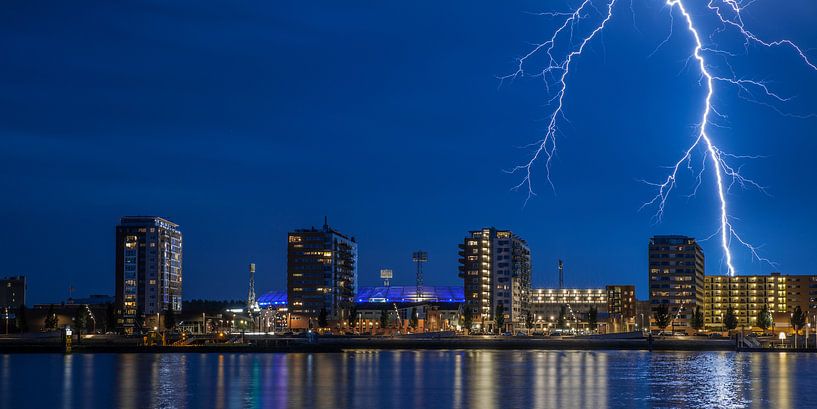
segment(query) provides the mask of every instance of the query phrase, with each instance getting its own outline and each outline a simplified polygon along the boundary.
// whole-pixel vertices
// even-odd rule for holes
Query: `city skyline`
[[[544,182],[536,186],[538,195],[524,206],[525,194],[509,191],[519,180],[503,172],[527,157],[523,147],[542,134],[545,98],[541,83],[523,79],[500,86],[496,77],[514,71],[514,59],[548,30],[548,21],[531,13],[548,6],[531,2],[468,8],[451,4],[421,3],[407,11],[395,5],[377,5],[365,13],[337,5],[240,6],[227,12],[205,2],[179,26],[174,18],[154,20],[149,6],[130,6],[126,22],[118,9],[59,5],[40,10],[21,3],[11,8],[1,32],[12,41],[2,46],[8,58],[2,69],[0,179],[7,233],[0,236],[5,263],[1,276],[26,275],[32,303],[65,299],[70,284],[78,295],[113,292],[113,224],[124,214],[158,214],[180,224],[185,232],[185,298],[243,298],[246,292],[244,277],[247,262],[256,262],[258,291],[285,287],[287,231],[320,224],[323,217],[360,241],[360,283],[377,284],[379,268],[393,268],[397,283],[413,282],[412,251],[421,248],[429,252],[426,280],[442,286],[458,284],[456,246],[463,233],[477,225],[509,229],[524,237],[532,248],[533,286],[556,286],[556,260],[565,259],[567,285],[588,288],[605,281],[636,282],[640,300],[645,298],[646,240],[657,234],[683,234],[702,239],[711,235],[716,216],[709,198],[684,199],[694,186],[694,176],[686,175],[661,224],[654,225],[649,211],[637,212],[653,191],[637,180],[658,180],[688,142],[689,131],[699,113],[696,72],[683,71],[690,41],[680,29],[653,55],[669,30],[666,11],[654,5],[635,4],[634,22],[619,13],[605,32],[605,42],[591,45],[573,74],[580,77],[566,106],[570,121],[553,170],[555,193]],[[765,107],[730,98],[723,106],[730,137],[720,141],[730,153],[766,156],[747,162],[746,170],[769,189],[770,196],[736,189],[735,216],[753,221],[740,226],[779,268],[752,262],[745,252],[736,252],[737,274],[810,274],[817,263],[817,242],[810,233],[817,224],[817,193],[802,183],[817,172],[811,161],[815,119],[789,119]],[[778,10],[764,3],[751,11],[765,16],[757,30],[796,39],[806,50],[815,48],[809,27],[817,12],[807,2],[792,2]],[[814,75],[796,64],[774,65],[791,57],[783,51],[768,59],[747,58],[786,95],[796,96],[792,111],[817,105],[808,90],[817,88]],[[707,257],[707,274],[725,273],[717,242],[701,242]],[[167,5],[156,7],[171,17],[187,13],[186,7]],[[603,262],[614,257],[623,263],[613,266]],[[326,35],[345,40],[327,44]],[[588,237],[600,242],[588,250]]]

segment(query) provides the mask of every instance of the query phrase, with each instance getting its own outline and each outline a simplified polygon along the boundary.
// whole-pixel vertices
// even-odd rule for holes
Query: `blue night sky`
[[[661,1],[643,0],[619,3],[607,30],[578,57],[571,73],[559,148],[552,173],[556,191],[550,190],[539,163],[533,185],[538,194],[523,207],[526,194],[509,190],[521,179],[502,171],[527,160],[531,151],[520,147],[540,139],[546,127],[548,95],[540,78],[522,78],[500,85],[496,77],[515,71],[515,60],[552,31],[554,20],[529,13],[565,9],[574,2],[331,2],[313,1],[245,2],[47,2],[11,0],[0,16],[0,211],[2,218],[0,275],[28,275],[30,304],[63,300],[70,282],[78,295],[114,292],[114,227],[121,215],[162,215],[180,224],[185,236],[184,298],[246,298],[246,263],[258,263],[257,291],[285,288],[286,231],[321,225],[326,214],[332,226],[359,239],[360,285],[375,285],[380,267],[394,268],[397,283],[413,283],[412,250],[428,250],[427,284],[457,285],[457,246],[468,231],[486,226],[511,229],[527,240],[533,252],[534,286],[556,285],[556,259],[565,259],[567,286],[637,285],[639,298],[646,298],[646,242],[654,234],[686,234],[701,238],[716,232],[718,216],[711,173],[706,173],[698,197],[686,198],[695,185],[694,174],[686,170],[660,224],[651,219],[655,209],[638,210],[656,191],[639,180],[659,181],[693,139],[704,92],[694,65],[685,66],[693,44],[676,11],[674,35],[653,56],[649,55],[671,30],[669,11]],[[795,119],[741,99],[735,89],[720,85],[715,100],[722,117],[710,133],[726,152],[766,156],[739,163],[745,173],[767,187],[770,195],[734,188],[729,196],[736,227],[785,273],[817,273],[817,195],[815,191],[817,118]],[[778,108],[793,113],[817,112],[817,75],[787,49],[743,49],[738,38],[726,35],[718,43],[739,54],[730,61],[738,77],[765,80],[783,95],[797,97]],[[780,2],[761,0],[746,10],[745,22],[761,36],[796,40],[817,61],[817,4],[809,0]],[[735,246],[738,273],[767,273],[774,270]],[[704,242],[708,274],[726,272],[717,239]],[[718,27],[695,0],[705,38]],[[723,59],[711,58],[716,72],[729,75]]]

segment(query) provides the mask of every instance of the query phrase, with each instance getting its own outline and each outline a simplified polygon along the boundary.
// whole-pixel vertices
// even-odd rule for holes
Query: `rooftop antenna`
[[[257,303],[254,282],[254,276],[256,268],[255,263],[249,263],[249,288],[247,302],[247,311],[252,312],[260,310],[260,309]]]
[[[564,269],[563,260],[559,259],[558,262],[559,282],[559,289],[564,289]]]
[[[419,250],[412,253],[412,261],[416,263],[417,267],[416,276],[416,293],[417,301],[420,302],[423,300],[423,274],[422,265],[428,261],[428,257],[427,252]]]

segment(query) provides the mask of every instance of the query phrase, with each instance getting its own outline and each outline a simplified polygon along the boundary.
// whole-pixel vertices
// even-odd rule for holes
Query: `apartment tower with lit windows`
[[[116,280],[115,299],[118,315],[117,320],[118,328],[128,334],[147,326],[148,317],[156,321],[151,323],[156,327],[159,323],[158,317],[169,309],[180,313],[182,306],[182,235],[178,225],[164,218],[152,216],[127,216],[121,218],[120,224],[116,226],[116,263],[115,268]]]
[[[507,230],[498,230],[492,227],[469,232],[469,234],[459,246],[460,264],[459,275],[464,281],[465,304],[463,308],[467,309],[471,317],[472,328],[492,332],[498,329],[503,332],[525,328],[525,318],[530,311],[531,273],[531,254],[526,242],[518,236]],[[496,311],[501,304],[504,324],[497,328]]]
[[[651,313],[653,317],[660,305],[666,305],[671,318],[671,326],[677,331],[691,332],[689,324],[696,307],[704,308],[704,253],[700,246],[694,238],[680,235],[660,235],[652,237],[649,241],[648,251],[649,269],[649,293],[651,308]]]
[[[357,281],[357,240],[332,229],[326,222],[322,228],[300,229],[288,233],[287,262],[287,282],[288,326],[293,329],[318,328],[320,319],[321,311],[325,310],[328,327],[343,328],[347,327],[354,304],[355,288]]]

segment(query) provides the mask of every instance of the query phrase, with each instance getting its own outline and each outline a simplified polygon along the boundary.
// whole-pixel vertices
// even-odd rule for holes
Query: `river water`
[[[0,408],[237,408],[258,407],[281,408],[494,408],[679,408],[817,408],[817,354],[704,352],[570,351],[365,351],[319,354],[220,354],[216,353],[152,354],[0,354]]]

